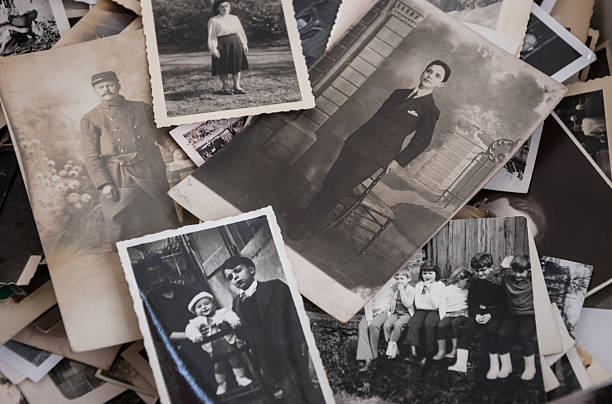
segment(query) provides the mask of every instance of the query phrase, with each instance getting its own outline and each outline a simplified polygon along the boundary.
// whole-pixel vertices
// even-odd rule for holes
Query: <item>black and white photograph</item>
[[[551,302],[556,304],[563,318],[566,327],[570,335],[574,337],[575,330],[586,296],[593,270],[593,266],[557,258],[542,256],[540,260],[543,271],[547,289]]]
[[[570,395],[551,402],[553,404],[582,404],[603,403],[612,402],[612,382],[607,382],[584,391],[580,391]]]
[[[294,403],[317,403],[332,402],[330,389],[297,287],[283,249],[282,239],[272,209],[268,208],[214,222],[208,222],[121,242],[117,245],[137,314],[147,353],[162,403],[221,401],[263,403],[273,402]]]
[[[598,45],[595,49],[595,53],[597,60],[590,66],[586,81],[606,77],[611,75],[612,70],[612,48],[609,40],[608,40]]]
[[[141,3],[154,102],[155,120],[158,127],[276,112],[306,109],[315,106],[293,7],[291,0],[194,1],[146,0]]]
[[[612,78],[606,77],[584,83],[580,82],[568,84],[568,95],[555,107],[555,112],[567,133],[578,142],[602,175],[612,188],[612,175],[610,170],[612,142],[610,142],[607,129],[612,118],[612,109],[609,105],[612,98]]]
[[[342,0],[295,0],[293,4],[299,32],[302,43],[302,51],[306,61],[306,65],[309,67],[322,56],[326,49]],[[350,4],[355,7],[354,1]]]
[[[396,273],[393,280],[356,316],[347,323],[341,323],[324,313],[309,311],[312,327],[337,402],[360,403],[496,402],[503,403],[544,402],[544,395],[535,322],[526,219],[514,218],[457,220],[450,221],[425,247],[421,253]]]
[[[365,303],[454,213],[510,159],[564,94],[564,88],[549,77],[524,64],[430,4],[408,0],[381,0],[310,70],[317,97],[317,107],[306,112],[263,117],[249,125],[216,155],[168,193],[175,201],[204,221],[272,205],[285,235],[302,294],[344,322],[352,317]],[[338,298],[333,302],[328,299],[331,290]],[[502,99],[496,96],[500,91],[508,95]],[[367,25],[369,34],[360,35]],[[329,288],[319,288],[323,281]]]
[[[119,353],[108,370],[98,369],[95,374],[95,377],[107,382],[121,386],[149,396],[156,396],[157,394],[154,384],[150,385],[140,374],[121,354],[124,351],[129,347],[128,343],[123,345]]]
[[[550,13],[552,10],[557,0],[534,0],[534,3],[541,7],[544,12]]]
[[[73,360],[63,359],[42,379],[37,384],[26,379],[18,385],[29,404],[45,404],[49,403],[60,404],[76,403],[81,404],[97,404],[101,402],[106,402],[124,392],[127,388],[107,383],[95,377],[96,368]]]
[[[178,126],[170,131],[170,135],[193,162],[198,167],[203,164],[226,144],[243,129],[247,121],[247,117],[213,120],[193,124],[187,124]]]
[[[29,53],[48,49],[52,47],[70,28],[66,14],[61,0],[43,0],[15,1],[7,0],[0,3],[0,56],[6,56]]]
[[[564,260],[588,265],[593,267],[589,289],[592,289],[612,278],[612,251],[606,248],[609,238],[609,229],[605,226],[594,226],[598,223],[609,223],[612,218],[612,213],[609,208],[612,204],[612,197],[607,183],[593,168],[593,164],[586,158],[577,144],[568,136],[559,136],[559,123],[551,116],[545,123],[530,192],[526,194],[515,194],[484,190],[480,192],[468,203],[486,211],[487,215],[496,217],[519,216],[526,216],[540,256],[560,258]],[[593,294],[586,299],[584,305],[588,307],[612,308],[612,299],[604,294]],[[577,184],[574,192],[570,193],[558,185],[560,180]],[[586,197],[591,201],[588,208],[576,210],[576,206],[581,206]]]
[[[129,345],[126,349],[121,352],[121,356],[146,380],[149,385],[155,386],[155,382],[151,367],[150,366],[143,341],[141,340]]]
[[[42,258],[42,247],[37,231],[31,208],[29,204],[26,190],[12,145],[8,144],[0,147],[0,160],[3,167],[0,170],[1,187],[2,195],[0,195],[0,221],[2,225],[2,231],[0,235],[0,284],[12,284],[20,286],[28,285]]]
[[[506,35],[520,42],[525,34],[525,28],[531,9],[532,1],[521,0],[428,0],[427,1],[461,21],[465,23],[472,24],[494,30],[498,33]]]
[[[143,31],[139,30],[43,52],[0,59],[0,91],[4,108],[10,118],[14,145],[20,156],[28,195],[68,335],[75,350],[90,350],[132,341],[139,336],[134,314],[130,309],[127,285],[117,284],[116,279],[123,273],[117,255],[114,242],[189,223],[179,219],[178,210],[167,195],[171,183],[181,180],[183,162],[190,164],[189,160],[165,129],[157,129],[153,120],[152,102],[145,53]],[[105,318],[113,318],[111,328],[104,322]],[[82,303],[77,305],[65,303],[76,299]],[[94,310],[98,316],[87,315]]]
[[[9,341],[0,346],[0,361],[4,362],[35,383],[39,381],[56,365],[63,359],[63,357],[13,341]]]
[[[596,30],[592,28],[589,28],[587,39],[585,45],[594,52],[595,52],[598,44],[600,34],[599,30]],[[580,72],[579,79],[582,81],[588,81],[588,76],[591,66],[601,63],[599,56],[595,53],[596,59],[594,62],[587,66]]]
[[[525,35],[520,53],[520,59],[560,82],[564,81],[578,72],[586,66],[595,61],[595,54],[560,23],[540,8],[538,5],[534,4]]]
[[[528,192],[536,161],[537,152],[543,127],[541,124],[530,137],[493,178],[485,185],[484,189],[508,192],[523,193]]]

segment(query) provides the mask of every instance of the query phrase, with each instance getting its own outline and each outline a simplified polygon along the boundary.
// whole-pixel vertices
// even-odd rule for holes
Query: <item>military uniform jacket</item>
[[[415,89],[398,89],[391,94],[375,114],[346,140],[346,145],[365,158],[377,164],[381,167],[386,167],[392,160],[396,160],[401,166],[406,166],[429,146],[440,113],[431,94],[416,98],[408,98]],[[407,146],[402,150],[403,142],[412,132],[416,132]]]
[[[154,123],[152,107],[144,102],[130,101],[120,97],[112,102],[103,102],[84,115],[81,121],[81,141],[86,168],[93,183],[99,189],[108,184],[114,185],[118,192],[119,200],[112,200],[102,197],[100,201],[102,212],[110,227],[111,237],[117,237],[138,234],[149,221],[141,219],[142,223],[127,223],[121,218],[123,213],[133,222],[136,214],[143,216],[155,216],[160,229],[171,227],[177,218],[167,193],[169,188],[166,173],[166,166],[161,155],[158,144],[173,152],[177,147],[166,131],[157,129]]]
[[[153,180],[162,178],[166,182],[165,171],[165,166],[156,143],[172,151],[177,148],[172,139],[164,131],[160,131],[155,127],[151,105],[138,101],[130,101],[121,97],[116,102],[103,102],[84,115],[81,121],[81,142],[86,165],[90,176],[95,186],[100,189],[108,183],[120,188],[122,181],[115,175],[116,167],[121,159],[127,163],[131,160],[134,166],[138,161],[143,162],[148,161],[147,167],[139,173],[146,179]]]

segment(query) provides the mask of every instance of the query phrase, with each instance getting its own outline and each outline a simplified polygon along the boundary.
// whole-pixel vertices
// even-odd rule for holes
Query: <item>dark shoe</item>
[[[234,94],[246,94],[247,92],[243,89],[234,88],[233,90],[232,90]]]
[[[233,94],[232,90],[226,89],[216,90],[215,94],[220,95],[233,95]]]
[[[405,361],[413,363],[420,363],[420,358],[416,355],[410,354],[410,355],[404,358],[404,362]]]

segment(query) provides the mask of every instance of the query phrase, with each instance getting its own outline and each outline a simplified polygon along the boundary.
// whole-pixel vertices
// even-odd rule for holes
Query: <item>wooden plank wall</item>
[[[470,261],[473,255],[479,252],[487,252],[492,254],[495,266],[499,266],[504,257],[510,255],[529,254],[526,220],[520,216],[516,218],[493,218],[474,220],[452,220],[430,241],[426,247],[428,255],[442,270],[442,277],[447,277],[455,269],[460,267],[469,268]]]

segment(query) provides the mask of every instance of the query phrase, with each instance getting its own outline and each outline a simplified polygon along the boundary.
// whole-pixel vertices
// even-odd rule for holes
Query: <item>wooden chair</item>
[[[344,201],[339,204],[341,207],[338,216],[331,221],[329,225],[322,229],[319,234],[327,231],[343,222],[348,223],[361,229],[370,234],[366,239],[364,244],[359,250],[359,255],[364,255],[372,244],[379,238],[387,227],[392,223],[395,218],[393,211],[378,197],[371,192],[387,173],[386,169],[380,169],[352,190],[351,195],[347,195]]]

